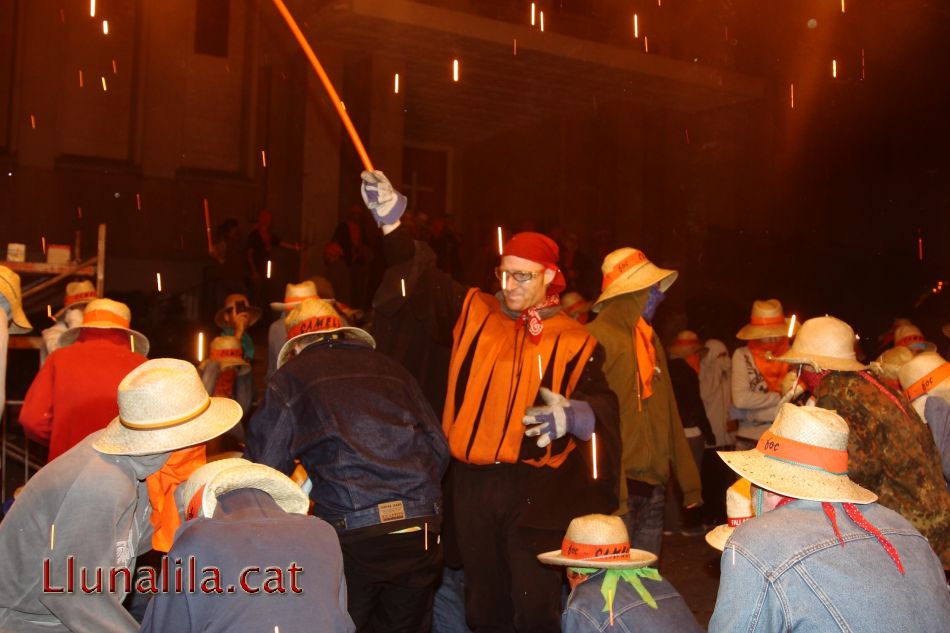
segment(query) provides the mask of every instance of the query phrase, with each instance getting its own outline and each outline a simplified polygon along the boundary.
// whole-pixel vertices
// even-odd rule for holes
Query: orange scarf
[[[640,317],[636,325],[634,333],[636,353],[637,369],[640,386],[639,401],[644,400],[652,396],[653,392],[652,384],[657,363],[656,358],[656,352],[653,342],[653,329],[647,321]]]
[[[237,370],[233,368],[222,369],[215,384],[213,396],[231,398],[233,397],[234,385],[237,374]]]
[[[175,532],[180,524],[180,515],[174,499],[175,489],[199,467],[206,463],[205,444],[174,451],[161,469],[146,478],[150,502],[152,507],[151,522],[153,527],[152,546],[157,551],[166,552],[170,550]]]
[[[756,368],[766,381],[769,391],[781,394],[781,384],[784,377],[789,372],[789,367],[787,363],[766,359],[766,353],[771,352],[773,356],[780,356],[789,350],[789,343],[786,337],[775,343],[767,343],[761,340],[752,340],[748,342],[748,347],[753,357]]]

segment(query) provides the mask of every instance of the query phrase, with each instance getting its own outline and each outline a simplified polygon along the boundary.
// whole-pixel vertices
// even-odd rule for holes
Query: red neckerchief
[[[898,398],[891,392],[866,371],[859,371],[858,374],[868,382],[872,384],[876,389],[882,393],[898,407],[904,415],[905,417],[910,418],[911,417]]]
[[[540,310],[560,304],[560,299],[558,294],[547,295],[544,301],[534,306],[523,311],[519,317],[515,320],[515,325],[516,329],[525,325],[529,339],[535,344],[539,343],[543,329],[543,321],[539,313]]]

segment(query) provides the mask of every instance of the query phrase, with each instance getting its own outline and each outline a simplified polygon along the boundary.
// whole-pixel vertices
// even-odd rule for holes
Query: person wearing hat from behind
[[[681,596],[669,582],[663,579],[653,566],[658,558],[649,552],[631,548],[623,519],[615,516],[594,514],[576,518],[571,521],[559,550],[539,554],[537,559],[546,564],[566,567],[567,579],[571,589],[561,620],[561,632],[566,633],[592,633],[612,629],[642,633],[699,633],[703,631]]]
[[[720,583],[716,606],[709,625],[710,633],[745,631],[787,631],[823,633],[834,631],[950,631],[950,596],[939,560],[925,538],[904,517],[876,502],[878,496],[849,478],[849,426],[841,416],[829,410],[786,403],[752,451],[719,452],[729,468],[752,483],[752,502],[757,517],[738,526],[726,543],[720,566]]]
[[[245,360],[249,361],[253,360],[255,353],[254,343],[247,330],[260,319],[262,312],[259,307],[250,305],[249,301],[244,294],[232,294],[225,298],[224,305],[215,315],[214,320],[216,325],[222,330],[222,334],[226,336],[233,336],[240,341]]]
[[[917,413],[927,424],[934,439],[941,461],[944,477],[950,486],[950,363],[935,352],[922,352],[901,366],[898,373],[901,387]]]
[[[755,517],[751,499],[751,482],[744,478],[740,478],[727,488],[725,495],[727,523],[715,527],[706,534],[705,539],[708,544],[719,551],[723,551],[728,540],[732,535],[737,527]]]
[[[116,390],[121,380],[131,371],[147,360],[149,341],[144,335],[130,328],[131,313],[125,304],[105,298],[92,300],[86,304],[81,323],[63,332],[59,338],[60,348],[53,352],[39,370],[25,396],[19,419],[20,423],[31,437],[49,446],[49,462],[61,455],[92,432],[103,428],[117,415]]]
[[[4,266],[0,266],[0,418],[3,414],[5,403],[6,369],[9,334],[22,334],[30,331],[33,328],[22,309],[22,296],[19,277],[15,272]]]
[[[235,592],[189,591],[171,586],[169,591],[155,594],[142,621],[142,633],[206,633],[274,630],[349,633],[355,630],[347,609],[347,597],[341,549],[335,531],[321,519],[307,515],[309,499],[296,483],[274,469],[238,458],[211,461],[194,472],[182,486],[181,502],[186,521],[176,535],[168,560],[194,561],[197,570],[215,569],[221,578],[220,586],[235,585]],[[240,586],[242,574],[247,587]]]
[[[308,298],[320,298],[315,283],[309,279],[298,284],[290,283],[286,284],[283,302],[270,302],[271,309],[280,312],[280,316],[269,326],[268,335],[268,362],[266,376],[267,381],[277,369],[277,358],[281,349],[287,338],[287,333],[285,323],[286,318],[289,314],[299,303]]]
[[[103,430],[93,433],[32,477],[0,525],[0,556],[5,570],[0,576],[0,631],[29,631],[134,633],[140,626],[121,605],[129,590],[122,578],[131,576],[137,557],[150,550],[154,537],[152,523],[157,509],[149,480],[175,455],[188,452],[231,428],[241,419],[241,407],[232,400],[208,396],[193,365],[177,359],[152,359],[133,370],[118,384],[118,414]],[[97,589],[97,570],[101,571],[102,585]],[[118,579],[112,588],[108,587],[111,576]]]
[[[936,351],[936,345],[926,340],[920,328],[908,322],[900,325],[895,329],[894,336],[894,346],[897,347],[903,346],[909,348],[914,354]]]
[[[235,399],[245,413],[249,412],[252,404],[253,378],[250,365],[243,357],[243,352],[239,340],[232,336],[218,336],[211,340],[208,358],[202,361],[198,368],[202,381],[210,395]],[[237,424],[228,435],[233,437],[236,441],[243,441],[243,428]],[[216,441],[209,444],[209,454],[214,455],[226,448]]]
[[[632,545],[659,556],[661,552],[666,491],[671,469],[683,494],[683,505],[692,508],[701,504],[701,486],[698,468],[685,435],[673,391],[663,347],[652,326],[655,311],[678,276],[677,271],[658,268],[637,248],[621,248],[607,255],[602,265],[602,292],[591,309],[599,316],[585,327],[607,351],[604,369],[608,384],[619,400],[622,438],[622,484],[621,509]]]
[[[885,384],[895,390],[901,390],[899,375],[899,369],[915,356],[913,351],[906,347],[902,346],[896,346],[886,350],[874,361],[870,365],[870,369],[876,377],[880,378]]]
[[[60,337],[66,330],[81,325],[84,307],[92,300],[98,298],[95,286],[86,279],[67,283],[64,300],[64,306],[52,315],[56,323],[42,331],[43,343],[41,350],[41,364],[45,362],[47,356],[60,347]]]
[[[312,298],[303,300],[286,318],[288,337],[278,356],[278,369],[267,386],[263,405],[250,420],[246,441],[246,457],[290,475],[298,459],[312,481],[313,513],[333,526],[339,534],[344,558],[350,613],[358,630],[412,631],[425,627],[441,568],[440,526],[442,500],[440,482],[449,461],[448,447],[438,421],[414,379],[401,365],[374,350],[375,342],[365,330],[347,326],[328,301]]]
[[[804,322],[792,347],[778,360],[800,368],[799,384],[814,400],[816,406],[835,411],[847,421],[851,429],[849,447],[849,475],[855,482],[872,490],[879,496],[882,505],[900,513],[925,535],[945,566],[950,566],[950,497],[942,470],[940,456],[931,433],[904,395],[886,386],[856,360],[854,348],[855,333],[848,324],[834,317],[827,316],[810,319]]]
[[[789,325],[779,299],[754,300],[749,323],[739,330],[736,337],[747,344],[734,350],[732,361],[731,388],[733,414],[738,421],[737,446],[741,448],[751,448],[774,418],[781,400],[781,382],[789,370],[788,364],[771,360],[767,355],[779,356],[789,348]]]

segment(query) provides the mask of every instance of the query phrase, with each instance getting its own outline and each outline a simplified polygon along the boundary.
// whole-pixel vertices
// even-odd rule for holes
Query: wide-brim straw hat
[[[290,359],[295,346],[299,343],[306,343],[328,335],[337,334],[347,339],[358,341],[375,348],[375,340],[369,333],[360,328],[343,325],[343,321],[330,302],[322,299],[306,299],[290,312],[285,320],[288,336],[278,355],[277,366],[281,367]]]
[[[228,458],[207,463],[196,470],[183,485],[183,500],[187,507],[197,504],[203,517],[213,517],[219,497],[235,490],[246,489],[260,490],[269,495],[286,513],[305,514],[309,511],[309,498],[293,480],[273,468],[240,458]],[[200,498],[195,498],[200,492]]]
[[[169,452],[206,442],[229,430],[239,422],[243,414],[241,406],[231,398],[209,397],[194,365],[182,360],[165,358],[149,360],[130,372],[118,385],[119,416],[112,420],[92,445],[100,453],[123,455],[144,455]]]
[[[591,307],[591,302],[587,300],[579,293],[575,291],[569,291],[562,294],[560,298],[560,304],[564,313],[573,318],[590,311]]]
[[[847,451],[849,428],[845,420],[833,411],[809,406],[797,406],[787,403],[782,405],[774,422],[759,440],[755,449],[744,451],[718,451],[719,455],[732,470],[761,488],[789,497],[814,501],[865,504],[875,502],[877,495],[853,482],[847,475],[848,455]]]
[[[913,351],[903,345],[886,349],[875,361],[870,362],[870,369],[876,374],[889,380],[897,381],[899,370],[915,356]]]
[[[660,268],[653,264],[642,251],[634,248],[626,247],[610,252],[605,258],[601,268],[603,276],[601,295],[597,298],[592,308],[593,312],[599,312],[604,302],[614,297],[639,291],[657,284],[662,292],[666,292],[678,277],[678,271]]]
[[[826,316],[809,319],[803,323],[793,344],[785,354],[777,357],[766,356],[771,359],[791,364],[806,364],[818,371],[828,370],[841,371],[861,371],[869,368],[856,359],[855,346],[856,337],[852,328],[846,323],[834,317]]]
[[[11,322],[9,329],[10,334],[23,334],[32,330],[32,326],[28,320],[22,306],[22,295],[19,275],[7,267],[0,265],[0,292],[6,299],[10,307],[10,314],[7,315]]]
[[[69,282],[66,287],[63,307],[58,310],[53,314],[53,318],[58,320],[64,315],[67,310],[82,308],[91,301],[98,298],[98,294],[94,285],[89,280],[79,280],[81,281]]]
[[[291,309],[307,298],[320,298],[316,285],[313,281],[308,280],[297,284],[290,283],[286,284],[283,302],[271,302],[270,307],[274,310],[279,311],[283,311]]]
[[[210,346],[209,356],[199,364],[199,369],[203,370],[209,362],[216,361],[222,370],[232,368],[236,368],[239,375],[245,374],[251,371],[251,365],[243,358],[243,349],[239,340],[233,336],[219,336],[212,339]]]
[[[778,337],[788,337],[790,321],[785,316],[781,302],[775,298],[766,300],[755,300],[751,309],[750,322],[742,327],[735,336],[741,340],[754,340]],[[794,329],[790,336],[796,335]]]
[[[593,514],[575,518],[571,521],[564,538],[561,549],[536,555],[539,561],[546,564],[585,568],[612,569],[628,569],[646,567],[656,562],[657,556],[647,551],[630,548],[628,533],[625,525],[621,517],[598,514]]]
[[[668,356],[675,358],[685,358],[691,355],[699,352],[705,349],[704,345],[695,332],[689,330],[685,330],[678,333],[675,339],[667,349]]]
[[[130,349],[134,352],[147,356],[150,348],[149,339],[143,334],[130,328],[131,312],[126,304],[105,298],[93,300],[87,303],[83,311],[83,320],[81,324],[63,332],[60,338],[60,346],[64,347],[75,342],[83,329],[106,329],[122,331],[130,335]]]
[[[250,305],[250,302],[246,296],[241,294],[232,294],[225,297],[224,306],[216,312],[214,319],[215,324],[222,329],[229,327],[226,318],[228,308],[240,302],[244,302],[247,306],[248,322],[247,326],[249,327],[257,322],[262,317],[262,311],[260,307]]]
[[[715,527],[705,535],[706,542],[711,546],[721,551],[725,549],[726,542],[740,524],[754,517],[754,512],[751,499],[751,482],[741,477],[726,490],[726,507],[728,522]]]
[[[921,330],[915,325],[908,323],[897,327],[894,334],[894,345],[908,347],[915,353],[936,351],[936,345],[926,340]]]
[[[950,363],[937,352],[923,352],[914,356],[899,369],[898,376],[901,387],[909,400],[913,400],[934,390],[950,388]]]

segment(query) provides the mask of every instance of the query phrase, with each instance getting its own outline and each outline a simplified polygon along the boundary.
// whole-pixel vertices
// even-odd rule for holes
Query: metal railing
[[[18,487],[22,485],[45,464],[42,450],[26,437],[25,433],[18,423],[12,423],[11,409],[22,407],[23,400],[7,400],[2,417],[0,417],[0,504],[4,503],[9,495]]]

